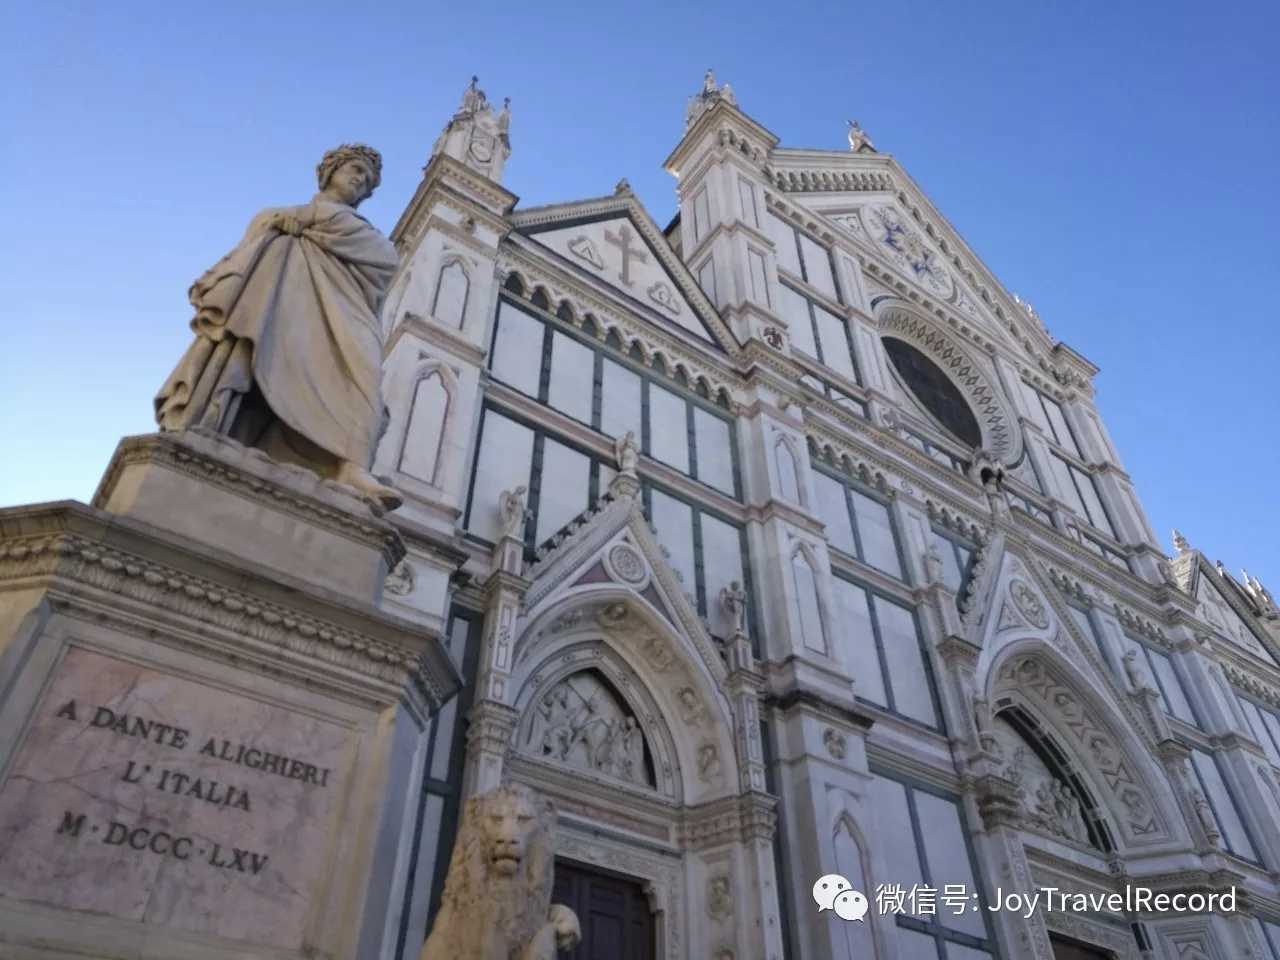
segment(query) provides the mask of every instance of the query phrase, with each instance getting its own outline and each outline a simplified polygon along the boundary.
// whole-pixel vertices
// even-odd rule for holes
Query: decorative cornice
[[[515,244],[507,243],[502,247],[498,259],[499,278],[504,282],[513,272],[520,277],[526,288],[526,301],[538,286],[546,287],[552,303],[550,313],[555,314],[561,304],[568,304],[573,326],[580,328],[588,315],[596,321],[597,339],[602,342],[614,331],[622,341],[626,351],[638,346],[647,365],[659,354],[668,360],[671,373],[682,369],[692,385],[703,379],[713,396],[722,392],[731,400],[741,393],[732,384],[733,368],[709,348],[695,351],[698,342],[692,337],[680,338],[638,318],[632,308],[610,302],[605,296],[554,263],[551,257]]]
[[[518,197],[498,184],[445,154],[436,154],[424,169],[424,174],[414,194],[391,233],[390,238],[397,248],[412,246],[423,232],[423,219],[436,198],[430,195],[437,193],[451,196],[455,207],[463,212],[483,220],[501,236],[509,228],[503,217],[518,203]]]
[[[432,631],[390,620],[386,615],[343,608],[348,613],[327,618],[288,603],[143,557],[143,535],[128,536],[118,522],[74,504],[47,508],[42,515],[28,513],[21,524],[30,530],[0,539],[0,581],[42,582],[67,605],[88,602],[84,587],[113,598],[113,610],[125,603],[137,604],[181,621],[195,621],[218,631],[223,645],[229,637],[241,657],[268,662],[277,670],[282,657],[291,661],[320,662],[397,687],[411,681],[430,705],[438,706],[455,693],[460,680]],[[363,624],[359,628],[340,622],[353,619]],[[123,546],[132,539],[138,542],[133,550]]]
[[[835,701],[815,690],[797,686],[793,686],[767,694],[762,700],[765,707],[776,709],[784,713],[799,708],[810,710],[823,717],[863,731],[869,730],[875,722],[874,717],[863,711],[853,702],[843,703]],[[766,661],[765,668],[770,670],[770,664]]]
[[[892,174],[883,170],[831,170],[829,166],[783,167],[778,164],[781,158],[775,154],[775,158],[764,170],[772,186],[786,193],[834,192],[894,192],[896,184]]]
[[[404,545],[392,527],[373,518],[366,504],[337,489],[328,492],[350,502],[351,510],[339,509],[313,497],[230,466],[226,460],[198,448],[203,447],[230,449],[237,456],[253,455],[246,448],[227,437],[193,429],[180,434],[158,433],[123,437],[91,503],[96,509],[103,509],[122,472],[130,465],[156,463],[249,499],[268,496],[274,508],[283,510],[305,522],[380,551],[390,570],[405,556]],[[304,483],[315,483],[314,474],[302,468],[273,462],[271,469],[298,476]]]

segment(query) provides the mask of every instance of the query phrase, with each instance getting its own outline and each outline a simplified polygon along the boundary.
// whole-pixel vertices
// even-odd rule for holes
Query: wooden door
[[[552,902],[570,906],[579,917],[583,938],[576,950],[558,956],[572,960],[656,960],[654,920],[640,882],[619,875],[605,872],[557,859]]]

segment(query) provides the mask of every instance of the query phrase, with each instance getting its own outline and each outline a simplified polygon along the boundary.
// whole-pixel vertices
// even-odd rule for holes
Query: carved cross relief
[[[619,277],[623,284],[629,287],[633,284],[630,275],[630,265],[632,256],[642,263],[648,263],[648,254],[642,246],[633,249],[630,245],[633,235],[628,225],[624,221],[616,234],[606,228],[604,232],[605,241],[619,249],[621,253],[621,268]]]

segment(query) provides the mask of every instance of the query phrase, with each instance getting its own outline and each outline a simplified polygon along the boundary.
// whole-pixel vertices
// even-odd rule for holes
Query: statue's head
[[[382,163],[381,155],[375,149],[363,144],[344,144],[327,152],[317,166],[317,178],[320,191],[329,194],[353,207],[369,197],[380,183]]]
[[[550,803],[523,785],[508,784],[467,799],[449,869],[443,901],[456,913],[473,916],[476,923],[505,929],[516,941],[526,938],[546,920],[553,880],[555,813]]]

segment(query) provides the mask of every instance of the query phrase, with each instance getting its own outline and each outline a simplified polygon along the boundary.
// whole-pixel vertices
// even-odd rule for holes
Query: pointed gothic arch
[[[817,652],[827,656],[830,652],[829,625],[831,620],[821,587],[822,571],[816,551],[807,543],[800,541],[791,550],[789,560],[790,568],[791,608],[804,645]]]
[[[1153,746],[1143,732],[1126,722],[1087,676],[1048,642],[1034,637],[1009,642],[990,662],[980,684],[995,716],[1014,707],[1034,720],[1042,740],[1052,742],[1085,784],[1091,785],[1090,797],[1098,810],[1104,810],[1110,826],[1110,842],[1118,852],[1189,843],[1185,822],[1174,800],[1172,787],[1153,756]]]
[[[630,790],[681,799],[680,782],[674,771],[675,746],[670,732],[661,721],[659,705],[643,686],[637,684],[632,669],[614,653],[585,640],[554,653],[527,676],[514,701],[521,718],[516,729],[515,752],[528,761],[589,778],[607,790]]]
[[[780,497],[792,504],[808,508],[808,500],[801,470],[799,454],[794,439],[783,433],[778,433],[773,446],[774,466],[778,476]]]
[[[470,275],[466,261],[461,256],[451,255],[445,257],[437,274],[431,306],[431,313],[439,322],[447,326],[463,329],[466,324],[466,314],[470,289]]]
[[[1072,753],[1061,745],[1058,736],[1021,703],[1011,703],[997,709],[992,720],[1009,726],[1055,782],[1048,784],[1040,783],[1033,785],[1019,781],[1028,794],[1028,802],[1036,807],[1047,806],[1047,811],[1039,811],[1048,829],[1076,842],[1083,842],[1106,854],[1114,852],[1116,848],[1113,828],[1107,810],[1097,799],[1097,790],[1084,772],[1072,760]],[[1073,802],[1079,806],[1074,809],[1066,805]],[[1082,833],[1075,832],[1076,825]]]
[[[513,703],[525,724],[535,693],[547,690],[552,678],[568,676],[588,665],[604,670],[612,683],[636,706],[643,733],[654,750],[658,789],[675,801],[684,802],[737,792],[737,762],[733,714],[722,687],[728,673],[717,652],[709,663],[666,615],[644,596],[618,584],[595,582],[571,588],[532,611],[513,648],[512,688],[518,692]]]
[[[402,424],[393,423],[388,426],[387,439],[396,445],[391,460],[400,476],[425,485],[439,487],[441,478],[448,475],[455,465],[453,434],[457,428],[455,412],[460,385],[457,375],[447,364],[436,358],[425,357],[406,374],[395,378],[389,385],[388,393],[397,393],[407,398],[407,403],[395,405],[395,409],[407,410]]]

